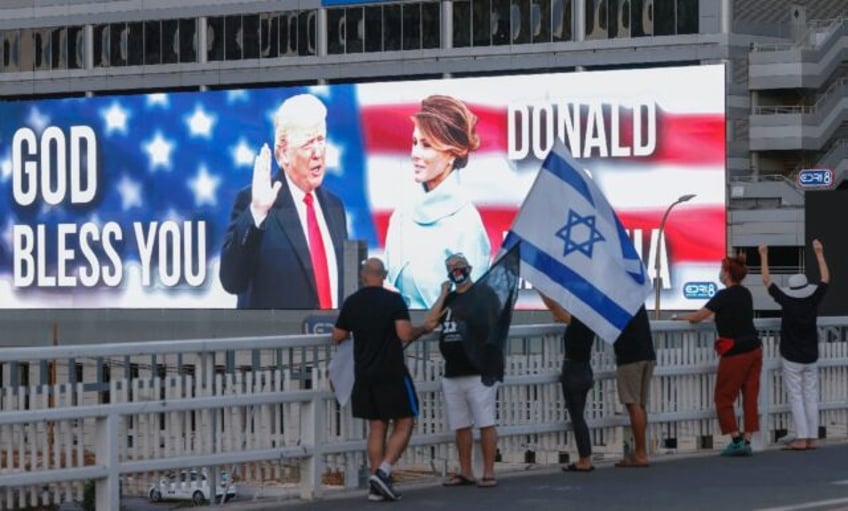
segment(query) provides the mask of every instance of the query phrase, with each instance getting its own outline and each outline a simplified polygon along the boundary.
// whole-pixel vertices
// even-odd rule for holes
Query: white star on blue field
[[[556,236],[564,240],[565,242],[563,257],[567,256],[573,252],[578,251],[590,258],[592,258],[594,244],[601,241],[605,241],[605,237],[595,228],[596,217],[593,215],[581,216],[573,210],[569,210],[568,217],[566,224],[556,232]]]

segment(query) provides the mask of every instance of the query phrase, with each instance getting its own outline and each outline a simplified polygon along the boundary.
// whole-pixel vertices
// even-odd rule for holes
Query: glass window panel
[[[675,23],[676,19],[675,12],[675,4],[676,0],[654,0],[654,35],[673,35],[675,32]]]
[[[152,21],[147,21],[144,23],[145,31],[145,42],[144,63],[147,65],[151,65],[160,64],[162,60],[161,51],[162,44],[161,39],[161,21],[157,20]]]
[[[12,45],[11,36],[14,31],[4,31],[0,33],[0,43],[2,43],[2,54],[0,54],[0,72],[10,72],[14,70],[11,68],[12,56]]]
[[[607,18],[608,36],[610,39],[619,37],[618,12],[620,0],[605,0],[607,7]]]
[[[259,58],[259,16],[255,14],[242,16],[242,33],[243,59],[255,59]]]
[[[471,45],[471,6],[470,1],[464,0],[455,0],[453,6],[453,46],[458,48],[461,47],[467,47]]]
[[[491,4],[490,0],[472,0],[472,17],[473,39],[473,46],[489,46],[491,43]]]
[[[608,31],[609,24],[607,4],[607,0],[586,0],[585,13],[586,17],[585,22],[585,29],[586,39],[604,39],[608,38],[609,30]]]
[[[162,23],[162,63],[175,63],[179,62],[179,21],[172,19],[170,20],[164,20]]]
[[[327,48],[328,54],[340,54],[344,53],[345,43],[345,36],[346,24],[344,8],[327,9]]]
[[[377,52],[382,51],[383,33],[382,10],[382,6],[366,6],[364,10],[364,25],[365,33],[364,48],[366,52]]]
[[[384,19],[383,32],[384,39],[383,41],[384,51],[395,51],[401,49],[402,22],[400,5],[395,4],[393,5],[385,5],[383,12],[383,21]]]
[[[699,32],[699,9],[698,0],[678,0],[677,7],[677,34],[694,34]]]
[[[94,67],[109,67],[110,41],[110,26],[105,24],[103,25],[96,25],[94,28],[93,40],[94,38]]]
[[[653,35],[653,4],[652,0],[630,0],[631,6],[630,12],[631,14],[631,37],[640,37],[648,35]]]
[[[632,7],[632,4],[630,0],[618,0],[619,4],[618,17],[617,21],[618,25],[618,37],[630,37],[632,28],[631,25],[631,19],[632,17],[630,11]]]
[[[280,19],[277,14],[264,13],[260,17],[260,58],[276,58],[279,54],[279,29]]]
[[[51,28],[51,69],[67,69],[67,27]]]
[[[510,11],[511,9],[510,0],[491,0],[491,36],[493,45],[501,45],[510,44],[511,40],[510,27]]]
[[[532,42],[536,43],[551,42],[551,17],[550,0],[532,0],[531,9]],[[587,0],[587,9],[589,4],[591,0]]]
[[[85,51],[84,28],[80,26],[76,26],[72,27],[68,27],[67,44],[67,65],[68,69],[82,69],[85,65]]]
[[[243,37],[242,30],[242,19],[241,15],[225,16],[224,38],[225,42],[224,46],[225,60],[240,60],[242,56]]]
[[[20,70],[21,31],[16,30],[5,31],[4,44],[4,59],[3,66],[6,71],[13,72]]]
[[[513,44],[524,44],[530,42],[530,0],[512,0],[511,9],[511,38]]]
[[[127,57],[127,65],[136,66],[143,64],[144,52],[144,31],[142,22],[134,22],[127,25],[127,42],[128,46]]]
[[[50,65],[50,46],[51,42],[49,36],[49,32],[45,30],[33,30],[32,33],[34,53],[34,62],[33,69],[38,70],[48,70]]]
[[[553,41],[573,41],[572,0],[553,0],[552,7],[552,37]]]
[[[197,20],[193,18],[179,19],[179,46],[180,62],[197,62]]]
[[[421,4],[422,34],[422,47],[426,49],[441,48],[440,27],[440,15],[441,11],[439,2],[426,2]]]
[[[209,17],[207,20],[207,61],[218,61],[223,60],[224,52],[224,21],[223,17]]]
[[[363,7],[352,7],[345,9],[346,43],[346,53],[362,53],[363,49],[364,31],[365,31],[364,24]]]
[[[298,54],[302,56],[307,55],[316,55],[316,26],[317,22],[316,11],[311,10],[309,11],[301,11],[298,16]]]
[[[281,56],[297,54],[298,36],[298,17],[297,13],[284,14],[279,15],[279,50]]]
[[[113,23],[110,27],[110,66],[126,66],[128,58],[128,31],[126,23]]]
[[[415,50],[420,49],[421,45],[420,40],[420,3],[402,4],[403,22],[402,32],[403,38],[403,50]]]

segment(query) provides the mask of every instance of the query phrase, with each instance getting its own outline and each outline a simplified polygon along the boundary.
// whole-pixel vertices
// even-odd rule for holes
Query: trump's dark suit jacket
[[[319,309],[319,303],[308,245],[285,177],[281,170],[275,178],[283,184],[275,202],[260,227],[256,227],[249,208],[251,201],[250,185],[239,192],[232,210],[229,227],[225,236],[221,254],[220,277],[223,287],[229,292],[238,295],[237,306],[244,309]],[[343,243],[347,236],[345,211],[339,198],[319,186],[314,193],[321,206],[336,256],[339,280],[337,302],[341,304],[342,282],[342,263]]]

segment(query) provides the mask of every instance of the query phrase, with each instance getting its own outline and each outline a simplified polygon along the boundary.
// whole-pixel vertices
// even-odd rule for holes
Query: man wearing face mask
[[[490,287],[482,283],[475,286],[470,276],[472,268],[463,254],[453,254],[445,262],[449,280],[442,284],[441,294],[425,320],[425,326],[430,327],[440,322],[442,327],[439,344],[440,351],[445,361],[445,371],[442,383],[449,425],[455,431],[460,470],[444,482],[444,486],[459,486],[475,484],[471,463],[472,439],[472,426],[480,429],[483,464],[483,476],[476,482],[477,486],[486,488],[496,486],[494,467],[497,444],[495,413],[497,382],[503,379],[503,354],[490,340],[490,330],[500,309],[499,298]]]

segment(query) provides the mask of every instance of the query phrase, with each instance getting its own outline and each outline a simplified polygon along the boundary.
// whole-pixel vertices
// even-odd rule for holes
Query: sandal
[[[564,472],[590,472],[595,470],[595,466],[589,466],[588,468],[584,468],[578,467],[575,463],[571,463],[561,468]]]
[[[441,484],[446,487],[465,486],[471,486],[477,484],[474,480],[466,477],[461,474],[453,474],[446,480]]]
[[[477,486],[480,488],[491,488],[497,486],[497,480],[493,477],[484,477],[478,481]]]

